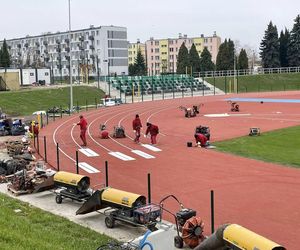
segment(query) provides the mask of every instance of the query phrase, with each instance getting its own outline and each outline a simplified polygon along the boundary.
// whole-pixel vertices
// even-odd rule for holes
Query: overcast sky
[[[222,39],[229,38],[240,41],[241,45],[248,45],[257,49],[270,20],[276,25],[279,31],[285,28],[291,29],[295,18],[300,12],[300,0],[205,0],[154,0],[150,1],[142,0],[71,0],[71,22],[72,30],[87,28],[91,25],[97,26],[110,25],[127,27],[128,37],[129,42],[135,42],[138,38],[143,42],[151,37],[158,38],[173,38],[178,37],[178,33],[187,34],[190,38],[202,35],[211,36],[215,30]],[[39,35],[44,32],[68,31],[68,0],[0,0],[1,11],[0,40],[22,37],[27,35]]]

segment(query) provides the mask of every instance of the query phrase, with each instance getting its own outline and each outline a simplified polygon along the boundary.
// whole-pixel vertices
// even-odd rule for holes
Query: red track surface
[[[105,182],[104,161],[109,160],[109,185],[116,188],[140,194],[147,195],[147,173],[151,173],[152,187],[152,201],[157,202],[166,195],[173,194],[178,197],[185,206],[197,210],[197,214],[202,217],[206,225],[206,234],[210,234],[210,190],[215,190],[215,218],[216,226],[226,223],[237,223],[279,243],[290,249],[299,249],[300,221],[300,170],[296,169],[249,159],[222,153],[212,150],[197,148],[187,148],[186,143],[192,140],[194,144],[193,134],[196,125],[205,125],[211,128],[212,142],[225,139],[247,135],[250,127],[259,127],[262,132],[300,124],[300,104],[286,103],[252,103],[240,102],[241,114],[248,112],[251,116],[233,116],[221,118],[210,118],[202,115],[207,114],[228,113],[229,105],[224,99],[232,96],[221,96],[198,97],[139,103],[88,111],[84,114],[89,123],[88,136],[88,148],[98,153],[100,157],[87,157],[79,152],[79,162],[85,161],[102,172],[91,175],[80,169],[80,173],[91,176],[93,186]],[[75,172],[75,152],[81,143],[79,136],[79,128],[73,126],[73,122],[78,122],[78,114],[55,121],[41,131],[41,135],[47,137],[48,162],[56,167],[56,148],[54,142],[58,142],[61,149],[64,153],[60,153],[60,165],[62,170]],[[133,137],[131,122],[138,112],[144,125],[148,119],[158,125],[162,134],[158,136],[158,147],[162,152],[154,152],[134,143],[130,138],[111,140],[100,140],[99,135],[99,124],[106,122],[109,131],[113,131],[113,126],[121,124],[125,127],[128,135]],[[300,92],[243,94],[237,97],[260,97],[294,99],[300,99]],[[197,118],[184,118],[184,113],[177,108],[181,105],[186,106],[200,103],[204,103]],[[135,161],[123,161],[108,154],[109,151],[118,151],[135,158]],[[132,149],[137,149],[156,157],[155,159],[145,159],[131,152]],[[178,206],[172,201],[164,205],[174,211],[178,211]],[[148,138],[142,138],[143,143],[149,143]]]

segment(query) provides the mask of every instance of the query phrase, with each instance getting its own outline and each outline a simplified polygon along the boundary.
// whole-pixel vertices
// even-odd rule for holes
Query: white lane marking
[[[88,148],[80,148],[79,151],[84,154],[88,157],[96,157],[100,155],[98,154],[92,150]]]
[[[138,155],[147,159],[150,159],[155,158],[155,157],[142,151],[138,150],[133,150],[130,152],[132,152]]]
[[[122,160],[127,161],[135,160],[135,158],[133,158],[120,152],[109,152],[108,154],[112,155],[113,156]]]
[[[98,173],[101,172],[87,163],[85,162],[80,162],[78,165],[79,167],[89,173]]]
[[[162,151],[162,150],[152,145],[146,144],[141,144],[142,146],[152,151],[157,152]]]

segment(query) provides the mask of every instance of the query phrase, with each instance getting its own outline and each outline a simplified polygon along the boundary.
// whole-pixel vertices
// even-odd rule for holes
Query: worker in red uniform
[[[194,137],[195,137],[196,142],[196,146],[206,147],[207,146],[207,142],[208,140],[206,136],[200,133],[195,133]]]
[[[135,118],[132,123],[134,134],[135,132],[135,137],[134,142],[139,143],[140,134],[142,126],[142,124],[138,114],[136,114]]]
[[[155,144],[157,143],[156,140],[157,135],[159,134],[159,130],[158,126],[155,125],[148,122],[146,123],[147,129],[145,133],[145,138],[148,134],[149,133],[150,133],[151,139],[151,144]]]
[[[100,135],[101,139],[109,139],[109,134],[107,130],[106,131],[106,127],[103,123],[103,125],[100,124]]]
[[[80,126],[80,137],[83,143],[82,147],[83,146],[87,146],[86,138],[87,122],[85,118],[81,115],[79,116],[80,120],[79,123],[75,124]]]

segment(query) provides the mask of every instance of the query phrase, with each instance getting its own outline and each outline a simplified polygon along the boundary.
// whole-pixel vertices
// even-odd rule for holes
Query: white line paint
[[[144,158],[149,159],[155,158],[155,157],[142,151],[138,150],[132,150],[131,152],[136,154]]]
[[[152,145],[146,144],[141,144],[142,146],[152,151],[157,152],[162,151],[162,150]]]
[[[89,173],[98,173],[101,172],[87,163],[85,162],[80,162],[78,165],[79,167]]]
[[[80,151],[80,152],[84,154],[88,157],[96,157],[100,155],[98,154],[92,150],[88,148],[82,148],[78,150]]]
[[[133,158],[120,152],[111,152],[107,153],[109,154],[124,161],[128,161],[135,160],[135,158]]]

